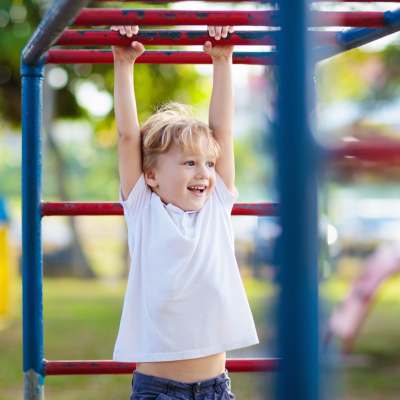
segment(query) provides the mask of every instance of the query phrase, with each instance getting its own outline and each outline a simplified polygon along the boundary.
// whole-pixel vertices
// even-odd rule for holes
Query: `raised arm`
[[[134,65],[136,58],[140,56],[144,51],[143,44],[133,41],[130,47],[112,46],[114,61],[114,105],[118,134],[118,162],[122,194],[125,200],[142,173],[141,146],[140,130],[138,118],[134,88]],[[122,35],[126,35],[131,37],[138,32],[138,26],[115,26],[110,28],[117,31]]]
[[[235,170],[234,157],[233,134],[232,129],[234,109],[234,101],[232,81],[232,60],[233,46],[218,46],[212,47],[211,42],[206,42],[204,46],[204,51],[212,57],[213,65],[213,86],[209,112],[209,125],[213,132],[214,136],[221,148],[221,154],[216,163],[216,170],[223,180],[228,189],[232,192],[236,192],[235,183]],[[217,40],[227,37],[228,32],[233,33],[233,27],[209,27],[209,34]]]

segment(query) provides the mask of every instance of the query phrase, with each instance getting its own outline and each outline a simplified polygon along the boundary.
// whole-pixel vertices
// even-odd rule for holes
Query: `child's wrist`
[[[132,60],[120,59],[114,59],[114,65],[120,67],[128,68],[133,66],[135,64],[136,58]]]
[[[212,60],[214,64],[217,63],[228,63],[228,64],[232,63],[232,61],[233,57],[231,53],[230,55],[224,55],[212,56]]]

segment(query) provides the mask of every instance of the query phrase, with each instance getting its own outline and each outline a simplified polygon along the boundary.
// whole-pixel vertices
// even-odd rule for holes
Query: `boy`
[[[234,182],[235,178],[232,127],[234,105],[231,74],[233,46],[213,46],[207,40],[203,49],[213,60],[213,88],[209,116],[209,126],[193,118],[182,105],[169,105],[157,111],[140,129],[138,119],[133,84],[133,64],[144,51],[143,45],[133,40],[131,48],[113,47],[115,74],[115,111],[119,136],[118,143],[119,167],[121,183],[121,201],[128,227],[128,241],[132,261],[119,332],[114,352],[114,361],[137,361],[132,399],[192,399],[197,392],[196,399],[216,398],[235,398],[230,389],[230,379],[225,368],[226,351],[259,343],[254,323],[235,259],[233,237],[230,215],[237,193]],[[218,40],[233,32],[233,27],[209,27],[209,34]],[[131,37],[138,32],[138,27],[111,27],[121,34]]]

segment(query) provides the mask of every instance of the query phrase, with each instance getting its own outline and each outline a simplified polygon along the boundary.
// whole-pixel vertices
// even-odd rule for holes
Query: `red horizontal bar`
[[[97,31],[66,30],[55,45],[107,45],[128,46],[134,40],[140,42],[145,45],[202,45],[207,41],[211,41],[213,45],[272,45],[275,41],[270,32],[264,31],[239,31],[229,35],[226,39],[217,41],[209,36],[207,32],[201,31],[174,31],[170,30],[158,31],[143,31],[131,38],[121,35],[117,32],[107,30]]]
[[[313,0],[311,1],[316,3],[325,2],[333,2],[342,3],[340,2],[349,3],[400,3],[400,0]],[[246,2],[259,3],[272,3],[272,0],[202,0],[207,1],[215,3],[215,2],[236,3]],[[140,2],[142,3],[161,4],[188,1],[186,0],[145,0]],[[95,0],[100,3],[105,2],[123,2],[121,3],[128,2],[132,2],[135,0]]]
[[[95,2],[104,3],[110,2],[113,3],[119,2],[123,3],[132,2],[138,2],[146,4],[146,3],[151,4],[164,4],[171,3],[189,1],[187,0],[145,0],[141,1],[129,0],[95,0]],[[201,0],[206,2],[221,3],[265,3],[271,3],[271,0]],[[332,1],[330,0],[317,0],[320,1]],[[371,0],[366,0],[369,1],[373,1]],[[384,1],[382,0],[377,0],[380,1]],[[400,1],[400,0],[396,0],[396,1]]]
[[[41,208],[42,212],[42,216],[65,216],[69,215],[82,216],[107,215],[123,215],[123,209],[120,203],[102,202],[92,202],[88,203],[82,202],[43,202]],[[271,203],[240,203],[233,206],[232,215],[272,216],[277,215],[277,204]]]
[[[44,374],[48,376],[51,375],[77,375],[110,374],[130,374],[136,369],[136,363],[119,362],[104,360],[69,361],[65,360],[60,360],[52,361],[44,360]],[[228,359],[226,362],[226,367],[229,372],[272,372],[277,371],[279,359],[273,358],[267,359],[263,359]]]
[[[276,32],[266,31],[238,31],[229,35],[226,39],[217,41],[209,36],[207,32],[202,31],[152,30],[141,31],[138,35],[130,38],[121,35],[117,32],[106,30],[66,30],[55,45],[72,45],[77,46],[100,45],[104,46],[106,45],[129,46],[132,41],[138,41],[145,45],[203,45],[207,40],[211,41],[213,45],[274,45],[276,42]],[[319,32],[314,36],[319,43],[336,45],[336,36],[337,32]]]
[[[139,10],[98,8],[94,9],[84,8],[77,17],[74,23],[75,26],[112,25],[177,25],[228,25],[239,26],[243,25],[254,26],[277,26],[278,19],[276,11],[199,11],[173,10]],[[368,11],[356,12],[323,12],[315,11],[311,13],[312,15],[312,26],[338,26],[361,27],[381,27],[386,25],[386,23],[383,12]]]
[[[106,26],[113,25],[169,25],[228,25],[241,26],[245,25],[258,26],[264,26],[271,25],[273,22],[271,18],[273,15],[271,11],[197,11],[175,10],[152,10],[146,9],[142,10],[124,9],[105,9],[83,8],[73,24],[76,26],[85,26],[102,25]]]
[[[395,166],[400,164],[400,141],[384,139],[375,139],[377,140],[360,141],[352,142],[336,147],[331,148],[329,151],[329,158],[330,158],[337,162],[355,163],[359,163],[361,168],[360,160],[362,162],[376,163],[380,165],[391,165]]]
[[[46,63],[59,64],[92,63],[90,64],[113,64],[113,57],[112,52],[107,50],[72,50],[58,49],[49,51],[47,56]],[[146,52],[135,61],[139,64],[212,64],[211,57],[203,52],[185,51],[144,51]],[[237,52],[233,54],[233,64],[260,65],[270,65],[274,64],[274,53],[266,52]]]

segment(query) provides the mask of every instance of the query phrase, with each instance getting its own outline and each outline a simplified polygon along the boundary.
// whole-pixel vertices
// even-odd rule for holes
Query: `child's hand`
[[[213,60],[220,59],[227,59],[231,58],[233,51],[233,46],[227,45],[221,46],[217,46],[213,47],[211,42],[207,41],[203,47],[204,52],[205,52],[213,58]],[[208,29],[210,36],[215,38],[215,40],[219,40],[228,36],[228,33],[234,33],[234,27],[230,26],[209,26]]]
[[[114,62],[121,62],[134,63],[135,61],[145,50],[143,44],[136,41],[133,41],[129,47],[121,46],[112,46],[112,49],[114,58]],[[119,32],[120,35],[124,36],[131,37],[139,32],[139,26],[113,26],[109,29]]]

